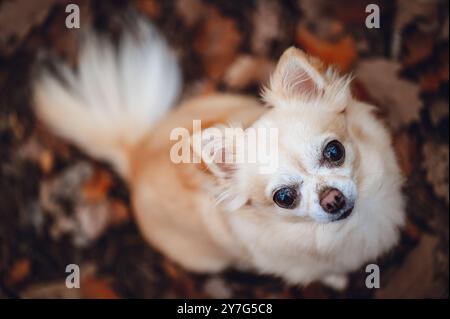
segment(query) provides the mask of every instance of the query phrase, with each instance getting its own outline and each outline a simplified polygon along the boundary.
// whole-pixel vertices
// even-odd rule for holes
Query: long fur
[[[155,127],[156,122],[173,104],[180,88],[180,75],[174,56],[152,26],[140,21],[136,38],[126,34],[117,51],[106,41],[94,36],[88,39],[81,52],[77,74],[61,64],[59,70],[67,86],[48,73],[43,73],[35,82],[34,90],[37,115],[56,133],[66,138],[94,157],[108,161],[124,176],[128,177],[136,219],[142,234],[152,245],[184,267],[193,271],[216,272],[231,266],[240,267],[278,276],[293,284],[305,284],[318,279],[337,288],[345,287],[346,274],[373,260],[393,247],[398,240],[400,227],[404,224],[404,207],[401,191],[401,177],[387,130],[373,114],[373,107],[353,99],[349,89],[349,78],[324,70],[319,62],[294,48],[288,49],[280,61],[265,96],[272,109],[264,108],[255,99],[237,95],[211,95],[187,101],[171,112]],[[228,123],[238,119],[245,127],[278,128],[280,169],[270,174],[260,175],[254,165],[239,165],[230,176],[209,171],[193,163],[179,165],[172,162],[169,155],[173,143],[169,138],[172,128],[192,128],[193,120],[200,120],[210,126]],[[355,200],[352,214],[343,220],[332,220],[319,205],[319,190],[325,187],[338,188],[348,199]],[[323,144],[331,139],[340,139],[345,147],[346,159],[340,167],[331,168],[320,164]],[[277,185],[296,183],[302,196],[297,207],[289,210],[278,207],[273,200],[273,193]],[[230,207],[227,211],[215,203],[218,195]]]
[[[181,85],[180,70],[175,57],[164,40],[153,26],[142,19],[138,19],[134,32],[128,32],[124,34],[117,49],[108,40],[90,32],[82,45],[78,66],[76,72],[63,64],[57,65],[57,70],[63,78],[63,82],[47,71],[41,72],[34,83],[34,100],[38,117],[56,133],[72,142],[92,156],[112,163],[119,173],[126,177],[128,169],[127,149],[135,145],[174,104],[178,96]]]

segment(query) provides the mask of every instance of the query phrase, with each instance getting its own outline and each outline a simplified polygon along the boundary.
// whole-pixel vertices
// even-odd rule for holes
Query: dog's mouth
[[[350,216],[353,210],[354,206],[351,206],[342,213],[341,214],[339,217],[334,220],[335,221],[339,221],[345,219]]]

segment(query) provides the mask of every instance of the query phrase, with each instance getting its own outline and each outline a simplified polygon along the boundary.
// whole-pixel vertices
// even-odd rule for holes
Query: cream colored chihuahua
[[[57,134],[67,139],[91,156],[109,162],[128,183],[132,197],[133,209],[142,235],[153,246],[189,270],[197,272],[218,272],[228,267],[251,270],[280,277],[292,284],[306,284],[318,280],[337,289],[345,288],[347,280],[346,274],[372,261],[395,245],[404,221],[404,210],[401,189],[402,180],[387,130],[374,115],[374,107],[357,101],[351,95],[349,77],[342,77],[296,48],[288,48],[281,57],[269,85],[264,91],[264,106],[255,98],[240,95],[218,94],[189,99],[172,110],[181,87],[180,71],[173,53],[152,25],[139,20],[135,31],[124,35],[118,48],[96,36],[89,37],[81,50],[77,73],[63,65],[59,65],[60,78],[44,70],[34,81],[35,110],[39,118]],[[189,163],[174,161],[170,154],[176,141],[170,137],[174,129],[183,128],[193,134],[193,120],[200,120],[204,131],[238,122],[245,128],[243,139],[252,128],[276,129],[277,135],[276,168],[263,174],[258,168],[262,164],[223,160],[234,156],[237,142],[226,142],[209,134],[200,135],[201,144],[220,145],[203,152],[194,151],[202,160]]]

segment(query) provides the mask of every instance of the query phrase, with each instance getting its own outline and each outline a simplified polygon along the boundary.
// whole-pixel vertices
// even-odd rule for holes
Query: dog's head
[[[264,100],[272,108],[241,135],[234,135],[234,141],[222,142],[209,153],[215,159],[220,154],[220,159],[231,158],[237,162],[229,161],[225,164],[213,160],[214,171],[221,177],[225,198],[231,210],[246,205],[250,205],[258,209],[282,215],[302,217],[323,223],[342,220],[350,215],[357,199],[356,168],[359,160],[357,151],[348,132],[347,114],[346,109],[352,101],[348,77],[340,77],[330,69],[326,70],[319,61],[307,56],[298,49],[290,48],[283,54],[271,79],[269,87],[264,91]],[[256,161],[243,161],[239,161],[235,153],[256,145]],[[261,147],[263,141],[272,142],[276,139],[276,147]],[[269,150],[273,153],[269,156],[261,153]],[[260,159],[268,159],[269,163]]]

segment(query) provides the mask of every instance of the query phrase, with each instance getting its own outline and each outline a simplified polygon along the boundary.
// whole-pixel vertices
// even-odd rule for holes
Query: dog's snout
[[[322,191],[320,195],[320,205],[324,211],[330,214],[334,214],[338,212],[345,206],[346,202],[345,196],[338,190],[334,188],[327,188]]]

